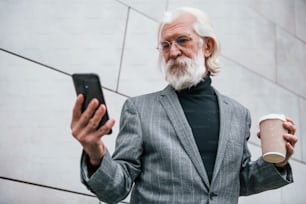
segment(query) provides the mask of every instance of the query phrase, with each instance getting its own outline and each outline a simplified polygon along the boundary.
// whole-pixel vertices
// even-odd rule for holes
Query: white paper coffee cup
[[[287,120],[284,114],[277,114],[273,113],[264,116],[260,118],[259,123],[261,141],[262,153],[263,159],[268,162],[273,163],[278,163],[284,161],[286,156],[286,142],[283,136],[285,134],[289,132],[283,127],[283,122]]]

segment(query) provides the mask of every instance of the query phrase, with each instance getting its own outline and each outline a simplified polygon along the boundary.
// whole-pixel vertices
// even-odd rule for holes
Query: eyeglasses
[[[186,35],[179,35],[174,41],[177,47],[180,48],[185,48],[189,46],[192,40],[192,38],[190,36]],[[169,52],[172,45],[173,41],[169,42],[170,41],[164,41],[160,42],[158,47],[156,48],[160,51],[164,53],[168,53]]]

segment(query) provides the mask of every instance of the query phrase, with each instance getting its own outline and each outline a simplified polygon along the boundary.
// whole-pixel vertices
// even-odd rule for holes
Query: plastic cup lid
[[[261,122],[268,119],[279,119],[283,121],[286,121],[286,116],[284,114],[280,114],[272,113],[270,114],[269,114],[262,116],[259,120],[258,124],[260,124],[260,122]]]

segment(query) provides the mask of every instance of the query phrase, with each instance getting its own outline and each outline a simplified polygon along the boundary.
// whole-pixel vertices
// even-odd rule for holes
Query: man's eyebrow
[[[161,38],[161,42],[166,41],[170,40],[168,39],[174,40],[179,37],[188,36],[186,37],[190,37],[193,35],[190,33],[183,33],[185,32],[177,34],[176,34],[168,36],[165,38]]]

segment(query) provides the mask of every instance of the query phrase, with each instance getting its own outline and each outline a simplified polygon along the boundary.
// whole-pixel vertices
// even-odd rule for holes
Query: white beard
[[[193,59],[183,56],[181,56],[175,59],[170,59],[166,64],[164,60],[163,59],[162,66],[162,70],[165,76],[165,80],[176,90],[178,91],[187,88],[189,88],[199,83],[203,78],[206,71],[205,62],[205,60],[203,54],[202,49],[200,49],[196,57]]]

